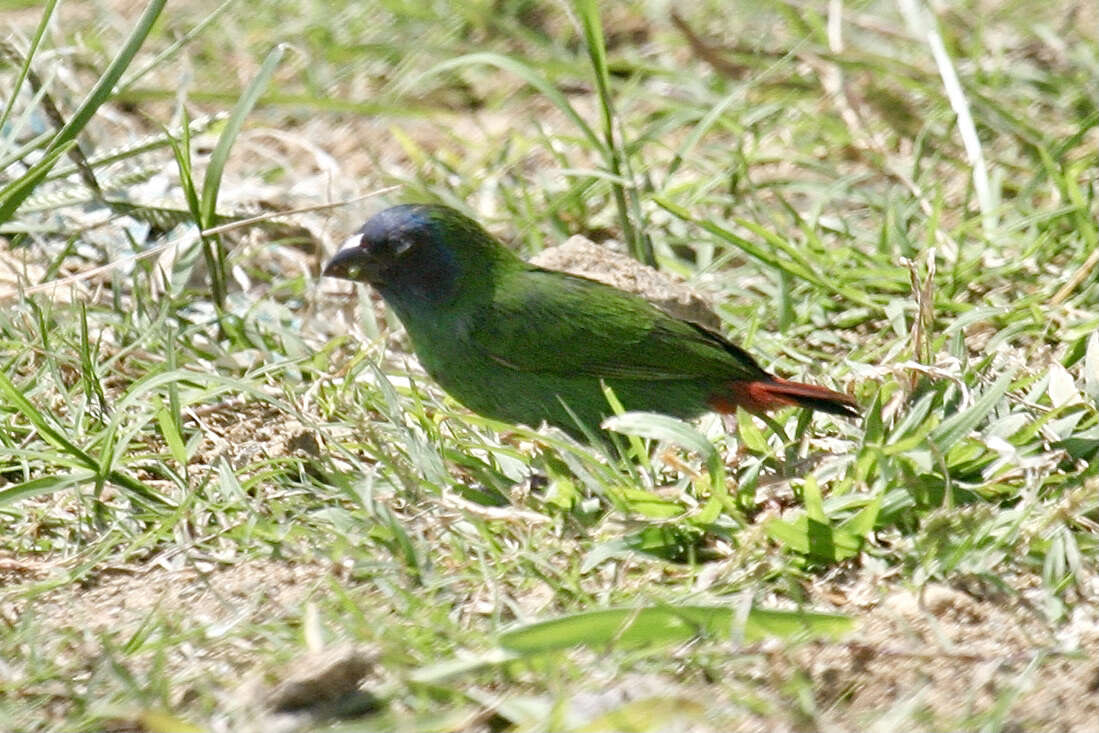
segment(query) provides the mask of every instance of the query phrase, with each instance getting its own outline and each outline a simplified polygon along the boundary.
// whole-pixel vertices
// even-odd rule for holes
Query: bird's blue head
[[[455,296],[463,272],[455,248],[447,221],[454,216],[466,218],[454,210],[442,206],[409,204],[388,208],[375,215],[356,233],[324,268],[323,275],[371,284],[387,301],[431,304],[445,302]]]

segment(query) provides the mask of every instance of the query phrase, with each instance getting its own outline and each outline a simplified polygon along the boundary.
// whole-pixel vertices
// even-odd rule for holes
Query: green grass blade
[[[48,172],[57,159],[75,143],[77,137],[97,111],[112,95],[115,85],[142,45],[165,4],[167,0],[152,0],[138,21],[123,47],[67,123],[53,138],[47,147],[47,157],[37,165],[34,178],[27,174],[21,177],[22,184],[9,193],[0,204],[0,223],[8,221]],[[50,165],[43,167],[42,163],[48,160]]]
[[[6,487],[0,490],[0,507],[24,500],[60,491],[81,484],[95,482],[95,475],[92,471],[78,470],[73,473],[43,476]]]
[[[187,465],[187,450],[177,422],[173,418],[173,413],[165,406],[156,411],[156,419],[162,436],[174,460],[185,470]]]
[[[690,215],[686,209],[665,199],[654,198],[655,203],[682,220],[693,223],[722,240],[731,244],[762,263],[777,270],[799,278],[820,288],[840,295],[852,302],[881,311],[881,306],[877,305],[860,291],[821,277],[799,262],[777,258],[762,248],[713,222],[697,220]]]
[[[978,398],[970,408],[949,417],[931,431],[929,439],[939,451],[946,452],[957,442],[977,427],[1000,401],[1012,384],[1014,372],[1010,371],[1003,375]]]
[[[505,649],[529,654],[570,648],[579,645],[608,645],[637,646],[681,642],[700,636],[723,638],[740,637],[750,642],[770,636],[787,637],[803,635],[809,637],[839,637],[852,628],[852,619],[840,615],[810,612],[751,609],[743,621],[743,628],[738,628],[739,614],[734,607],[688,605],[609,609],[578,613],[525,625],[501,634],[500,645]]]
[[[233,110],[216,144],[204,177],[201,200],[201,228],[207,229],[216,225],[216,207],[219,190],[226,163],[233,145],[243,127],[245,120],[255,105],[277,68],[285,52],[285,45],[279,45],[269,53],[257,74],[241,96]]]
[[[607,418],[602,425],[606,429],[628,435],[638,435],[652,439],[664,440],[700,454],[706,463],[717,488],[723,484],[724,471],[720,456],[713,443],[689,423],[663,414],[643,412],[628,412]]]
[[[84,128],[102,104],[110,98],[119,79],[132,62],[155,23],[167,0],[151,0],[135,24],[134,28],[122,48],[73,115],[50,144],[49,149],[55,149],[75,139]]]
[[[176,503],[138,479],[119,471],[112,470],[106,474],[105,479],[129,492],[132,498],[136,499],[138,503],[148,510],[171,510],[177,508]]]
[[[76,141],[70,142],[51,151],[45,155],[22,175],[0,190],[0,225],[8,222],[14,215],[19,206],[25,201],[48,174],[57,161],[68,152]]]
[[[98,463],[87,453],[74,444],[59,430],[52,425],[46,418],[23,394],[8,378],[4,373],[0,371],[0,394],[34,426],[47,442],[64,451],[94,472],[98,474]]]
[[[33,61],[49,23],[58,0],[47,0],[42,10],[42,14],[20,68],[19,72],[14,83],[8,91],[8,100],[0,116],[0,131],[5,130],[19,93],[30,71]],[[7,166],[0,165],[0,170]]]
[[[664,440],[696,452],[708,460],[716,451],[714,445],[688,423],[659,413],[637,412],[628,412],[605,419],[602,428],[627,435],[636,435],[658,440]]]
[[[862,539],[845,531],[835,529],[827,523],[813,519],[804,514],[794,520],[772,519],[766,523],[765,530],[773,540],[786,546],[789,550],[806,556],[814,561],[830,564],[854,556],[862,549]]]
[[[650,240],[638,229],[642,221],[633,222],[630,215],[640,215],[640,207],[630,175],[629,196],[633,205],[632,209],[627,203],[627,190],[622,181],[628,171],[628,159],[623,150],[622,132],[616,129],[616,116],[610,86],[610,75],[607,62],[605,42],[598,5],[594,0],[577,0],[575,7],[583,29],[588,54],[593,70],[601,109],[607,166],[614,179],[611,184],[622,234],[634,258],[649,266],[656,264]]]

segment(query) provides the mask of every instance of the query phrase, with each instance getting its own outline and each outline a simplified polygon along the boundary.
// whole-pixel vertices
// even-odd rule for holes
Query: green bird
[[[430,376],[465,407],[490,418],[537,427],[544,421],[578,436],[595,431],[611,411],[601,385],[609,386],[626,410],[651,411],[686,419],[711,411],[734,414],[738,406],[758,415],[779,406],[794,405],[841,415],[857,416],[856,403],[848,396],[826,388],[789,381],[767,374],[747,352],[711,330],[669,315],[641,297],[589,279],[527,264],[469,217],[443,205],[399,205],[376,214],[325,267],[323,275],[371,284],[404,324],[416,355]]]

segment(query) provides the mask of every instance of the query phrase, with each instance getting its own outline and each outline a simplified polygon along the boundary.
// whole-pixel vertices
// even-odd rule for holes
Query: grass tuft
[[[621,730],[780,728],[1085,728],[1093,719],[1099,529],[1099,259],[1095,13],[1087,4],[1008,2],[995,8],[849,5],[704,3],[672,13],[638,3],[279,2],[148,4],[135,11],[79,2],[12,9],[0,76],[10,93],[0,111],[0,503],[0,730],[190,729]],[[321,264],[374,209],[402,200],[436,200],[466,209],[526,256],[580,233],[682,277],[714,302],[725,331],[772,372],[846,391],[861,403],[860,422],[784,409],[767,418],[679,420],[621,411],[606,423],[613,437],[590,444],[539,426],[506,425],[468,413],[423,375],[396,319],[369,290],[318,279]],[[329,702],[280,715],[277,689],[301,683]],[[335,663],[348,646],[370,650],[343,680]],[[325,207],[378,194],[366,205]]]

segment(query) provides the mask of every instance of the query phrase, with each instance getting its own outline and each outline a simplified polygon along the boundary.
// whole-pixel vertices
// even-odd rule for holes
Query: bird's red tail
[[[751,413],[760,414],[785,406],[798,406],[829,413],[854,417],[858,417],[857,403],[849,396],[823,387],[795,382],[776,377],[767,380],[735,381],[728,384],[726,390],[709,398],[709,406],[716,411],[724,413],[735,413],[738,406]]]

